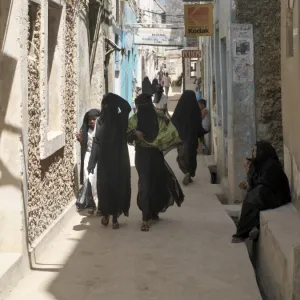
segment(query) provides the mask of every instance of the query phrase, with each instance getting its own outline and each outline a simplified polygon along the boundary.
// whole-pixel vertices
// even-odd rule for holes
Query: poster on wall
[[[188,37],[213,36],[213,4],[184,4],[184,16],[185,36]]]
[[[233,56],[233,78],[234,82],[239,83],[243,83],[252,82],[254,79],[253,54],[253,35],[252,26],[247,24],[232,24],[233,50],[232,48]]]

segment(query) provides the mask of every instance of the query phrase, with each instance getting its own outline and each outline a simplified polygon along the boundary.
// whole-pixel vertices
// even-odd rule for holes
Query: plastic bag
[[[77,196],[76,205],[77,211],[81,211],[86,209],[95,208],[96,208],[96,205],[93,197],[91,184],[89,180],[90,179],[87,179],[82,186],[79,191]]]

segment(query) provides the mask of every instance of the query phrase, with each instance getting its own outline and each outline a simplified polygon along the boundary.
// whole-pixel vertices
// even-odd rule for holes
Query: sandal
[[[112,226],[112,230],[113,228],[115,230],[120,228],[120,224],[118,222],[114,222]]]
[[[148,222],[143,222],[143,223],[141,227],[141,231],[146,232],[148,232],[150,228]]]
[[[109,217],[107,217],[103,216],[101,222],[103,226],[108,226],[109,224]]]

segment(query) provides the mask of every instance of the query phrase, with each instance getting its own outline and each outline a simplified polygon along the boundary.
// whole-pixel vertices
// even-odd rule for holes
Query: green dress
[[[179,137],[179,135],[175,127],[171,121],[167,118],[163,112],[156,112],[158,120],[159,127],[159,131],[157,136],[155,140],[152,142],[146,142],[145,140],[141,141],[138,142],[140,146],[145,147],[155,147],[159,149],[164,152],[166,152],[170,150],[171,149],[176,148],[179,144],[183,143],[182,142]],[[129,130],[135,130],[137,127],[138,120],[137,115],[138,114],[134,114],[129,120],[128,127]]]

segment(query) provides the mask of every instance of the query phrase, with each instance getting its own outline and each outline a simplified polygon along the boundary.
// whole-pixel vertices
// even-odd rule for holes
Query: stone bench
[[[267,299],[272,300],[300,300],[300,214],[291,203],[280,208],[261,212],[260,217],[260,236],[258,242],[253,244],[253,258],[259,282]]]

